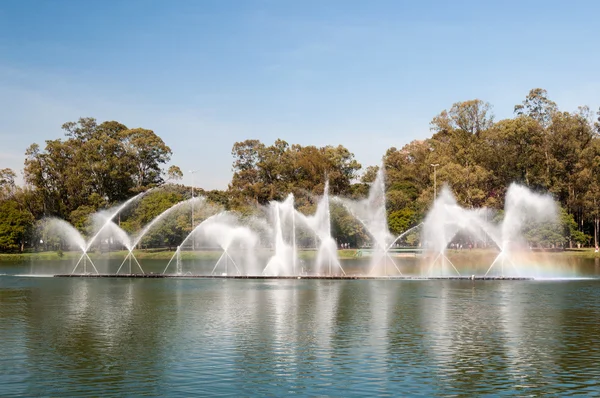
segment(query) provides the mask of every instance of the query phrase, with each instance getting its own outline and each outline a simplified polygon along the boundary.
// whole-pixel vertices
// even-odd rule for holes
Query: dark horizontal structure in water
[[[526,277],[511,277],[489,276],[435,276],[431,277],[411,276],[365,276],[357,275],[335,276],[321,276],[313,275],[291,276],[232,275],[193,275],[153,274],[58,274],[53,277],[96,278],[182,278],[205,279],[243,279],[266,280],[291,279],[330,280],[534,280],[534,278]]]

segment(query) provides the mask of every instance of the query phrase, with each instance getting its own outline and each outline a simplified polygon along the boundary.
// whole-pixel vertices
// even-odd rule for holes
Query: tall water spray
[[[423,271],[429,276],[446,276],[454,274],[460,275],[459,271],[446,255],[447,247],[459,231],[474,240],[482,241],[491,239],[501,251],[487,271],[485,275],[489,274],[496,265],[499,269],[499,276],[505,276],[505,271],[515,276],[522,276],[520,267],[515,263],[510,253],[514,246],[524,246],[525,242],[522,236],[522,231],[526,223],[550,221],[556,220],[556,204],[550,196],[537,194],[524,187],[517,184],[510,184],[505,200],[505,212],[503,221],[498,225],[494,225],[488,221],[490,214],[489,209],[465,209],[458,205],[449,188],[445,186],[429,211],[423,223],[422,240],[428,253]],[[505,262],[510,266],[510,270],[505,268]]]
[[[268,262],[262,274],[275,276],[292,275],[297,274],[297,268],[296,259],[297,259],[295,230],[296,212],[294,206],[294,197],[292,193],[282,202],[270,202],[270,208],[273,220],[274,254]]]
[[[527,223],[556,222],[558,217],[558,211],[556,203],[551,196],[547,195],[538,194],[521,185],[514,183],[508,189],[505,200],[505,207],[504,218],[495,233],[491,235],[500,250],[500,252],[486,273],[486,275],[490,273],[494,267],[499,265],[500,276],[504,276],[506,271],[515,273],[519,277],[524,270],[519,265],[515,263],[512,252],[526,247],[526,242],[522,235],[523,229]],[[506,268],[506,262],[510,268]]]
[[[493,236],[495,230],[493,226],[487,222],[488,214],[487,209],[465,209],[459,206],[448,186],[444,186],[434,202],[423,223],[422,238],[426,250],[434,260],[428,261],[424,270],[428,276],[448,276],[453,274],[460,275],[459,271],[446,255],[446,251],[449,244],[456,235],[460,231],[475,240],[484,240],[486,235]]]
[[[397,274],[402,274],[394,260],[390,255],[389,250],[394,239],[389,231],[387,218],[385,188],[385,176],[384,167],[380,166],[375,179],[370,188],[368,197],[364,200],[356,201],[345,199],[339,199],[347,210],[361,223],[371,238],[373,246],[370,268],[370,274],[381,275],[388,275],[393,272]]]
[[[329,182],[327,181],[325,185],[323,197],[319,200],[315,214],[311,216],[305,216],[300,213],[297,214],[298,219],[305,225],[309,227],[313,233],[315,233],[319,241],[316,263],[316,274],[322,274],[326,273],[331,275],[335,272],[341,271],[342,274],[346,274],[340,264],[337,254],[337,244],[331,235],[331,225],[329,195]]]

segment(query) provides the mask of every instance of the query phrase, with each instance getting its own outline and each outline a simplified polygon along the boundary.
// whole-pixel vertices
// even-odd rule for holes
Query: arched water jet
[[[172,206],[160,214],[152,220],[138,233],[135,236],[132,240],[132,246],[135,248],[141,241],[149,231],[161,222],[168,216],[175,211],[187,206],[193,206],[198,203],[202,203],[206,201],[204,197],[194,197],[178,203]]]
[[[459,270],[446,255],[447,246],[459,231],[466,231],[471,237],[483,233],[494,237],[493,228],[483,219],[483,215],[487,214],[485,209],[469,210],[465,209],[458,205],[449,188],[444,186],[427,215],[423,223],[422,241],[425,243],[425,249],[431,253],[435,258],[428,264],[427,275],[434,276],[434,271],[438,265],[440,272],[439,276],[445,276],[445,270],[450,267],[459,277],[460,275]]]
[[[230,261],[240,276],[242,274],[242,270],[238,264],[239,261],[232,256],[231,248],[236,245],[246,250],[245,262],[246,264],[246,269],[253,267],[254,263],[253,259],[255,247],[258,241],[256,234],[247,227],[240,224],[240,220],[230,212],[224,211],[208,218],[198,225],[184,240],[180,245],[165,268],[163,275],[168,270],[169,266],[174,259],[177,259],[177,269],[176,273],[179,275],[183,274],[181,259],[181,250],[187,241],[192,237],[210,244],[216,244],[223,252],[210,274],[214,274],[219,265],[224,263],[226,270]]]
[[[420,227],[424,224],[422,222],[410,228],[403,232],[394,239],[389,245],[386,250],[387,251],[389,251],[393,246],[396,243],[401,239],[411,232]]]
[[[128,260],[129,270],[129,274],[133,274],[133,262],[137,265],[142,274],[146,274],[145,273],[141,265],[133,253],[134,246],[131,239],[125,231],[112,221],[108,223],[104,224],[103,230],[104,228],[103,234],[107,235],[109,239],[112,238],[116,238],[117,242],[123,245],[128,251],[128,253],[119,267],[116,272],[117,275]]]
[[[113,219],[124,209],[130,204],[152,190],[153,189],[147,190],[149,191],[142,192],[131,198],[116,208],[113,212],[109,213],[109,216],[103,216],[104,222],[97,231],[95,235],[81,248],[83,252],[71,274],[73,274],[81,262],[83,262],[84,270],[84,274],[86,271],[86,264],[88,259],[98,275],[98,272],[96,268],[91,259],[87,253],[92,245],[98,237]]]
[[[176,204],[164,211],[152,220],[138,233],[131,240],[129,251],[127,256],[119,268],[117,274],[127,259],[130,259],[130,272],[131,270],[131,261],[132,257],[138,265],[143,274],[144,273],[143,269],[133,254],[133,251],[149,231],[157,225],[173,212],[187,206],[193,206],[197,203],[205,202],[205,198],[201,197],[194,197]],[[179,264],[180,262],[180,255],[179,257]]]
[[[86,253],[91,246],[102,232],[113,220],[120,212],[136,200],[140,198],[153,190],[154,188],[148,190],[140,193],[129,199],[121,205],[117,207],[114,211],[108,213],[108,215],[104,215],[101,217],[105,220],[96,233],[87,243],[86,248]]]
[[[182,275],[183,273],[181,258],[181,249],[188,240],[198,231],[203,228],[206,222],[213,218],[217,216],[222,213],[218,213],[211,216],[204,220],[193,229],[186,237],[177,248],[176,251],[170,259],[162,273],[165,274],[173,260],[177,258],[176,265],[177,266],[176,273],[178,275]]]
[[[486,277],[496,265],[500,264],[500,270],[501,276],[504,276],[505,266],[506,261],[513,268],[519,277],[521,273],[519,268],[514,262],[511,253],[511,244],[517,244],[523,241],[522,232],[525,221],[532,222],[555,222],[558,216],[556,203],[551,196],[538,194],[519,184],[513,183],[508,189],[505,200],[505,215],[500,225],[500,229],[499,237],[496,238],[500,252],[490,266],[485,274]]]
[[[221,262],[224,261],[225,275],[229,274],[228,265],[230,260],[238,274],[242,276],[242,271],[229,251],[232,246],[237,244],[248,251],[246,260],[251,262],[253,250],[257,243],[258,239],[254,233],[248,227],[237,225],[240,221],[230,213],[226,212],[212,219],[203,227],[202,232],[208,240],[217,244],[224,251],[212,270],[210,274],[214,274]]]
[[[89,261],[97,275],[98,271],[87,253],[86,247],[86,243],[84,238],[75,227],[63,220],[52,218],[48,220],[47,228],[49,232],[52,232],[62,237],[79,248],[83,252],[70,274],[74,274],[78,267],[83,261],[83,273],[87,275],[87,261]]]

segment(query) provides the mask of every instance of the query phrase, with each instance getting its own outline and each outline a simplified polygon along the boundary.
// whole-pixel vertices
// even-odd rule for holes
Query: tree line
[[[438,189],[444,184],[450,186],[460,204],[468,208],[487,207],[499,210],[496,217],[501,218],[505,192],[511,182],[518,182],[538,192],[550,192],[561,206],[561,228],[548,228],[536,242],[543,245],[597,244],[600,222],[600,112],[595,115],[586,105],[572,112],[561,111],[542,88],[530,91],[522,103],[515,105],[513,118],[495,121],[491,104],[478,99],[456,103],[431,119],[431,137],[386,150],[380,165],[361,166],[345,146],[301,146],[278,139],[271,146],[254,139],[233,144],[232,180],[226,190],[196,190],[212,206],[251,215],[271,201],[284,199],[289,193],[294,193],[297,208],[307,214],[314,212],[318,196],[322,194],[327,180],[330,185],[330,194],[358,199],[365,198],[379,167],[385,167],[388,221],[391,233],[398,234],[422,221],[434,198],[434,171]],[[28,249],[41,249],[38,224],[46,217],[57,217],[67,220],[85,233],[89,228],[89,215],[154,187],[163,186],[142,198],[137,205],[120,217],[122,228],[133,232],[174,204],[191,197],[191,188],[176,183],[183,174],[177,166],[165,167],[171,156],[171,149],[151,130],[140,128],[131,129],[115,121],[98,122],[92,118],[84,118],[64,124],[65,138],[46,141],[44,149],[33,143],[25,153],[24,186],[16,186],[14,170],[0,168],[0,251],[22,251]],[[359,246],[369,239],[362,227],[341,206],[332,206],[332,234],[337,240]],[[192,230],[188,215],[181,213],[145,243],[149,246],[173,246]],[[195,224],[209,213],[200,211],[195,214]]]

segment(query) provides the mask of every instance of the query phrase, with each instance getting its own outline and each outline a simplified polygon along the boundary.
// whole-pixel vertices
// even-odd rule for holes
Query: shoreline
[[[60,253],[56,251],[47,251],[45,252],[21,253],[0,253],[0,263],[17,263],[33,261],[68,261],[77,260],[81,255],[81,251],[67,251]],[[557,258],[600,258],[600,253],[596,253],[592,247],[583,249],[566,249],[562,251],[534,251],[530,253],[536,256],[549,256]],[[498,250],[488,249],[465,249],[459,250],[449,249],[446,253],[450,259],[458,259],[466,257],[493,256],[498,254]],[[170,260],[176,251],[163,251],[149,250],[133,250],[135,257],[141,260]],[[219,250],[199,250],[193,252],[185,251],[181,253],[181,258],[185,260],[200,259],[217,260],[223,252]],[[90,251],[89,256],[93,259],[100,259],[123,258],[129,253],[125,250],[100,253]],[[358,249],[342,249],[337,251],[339,260],[358,260],[368,258],[368,256],[357,256]],[[316,258],[317,251],[313,249],[298,250],[298,258],[308,260]],[[391,254],[396,257],[422,257],[421,253],[410,252],[400,253],[396,252]],[[267,253],[272,252],[271,250],[263,249],[258,252]]]

